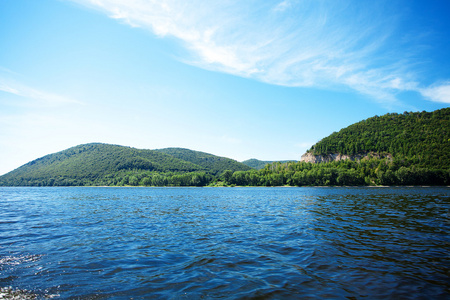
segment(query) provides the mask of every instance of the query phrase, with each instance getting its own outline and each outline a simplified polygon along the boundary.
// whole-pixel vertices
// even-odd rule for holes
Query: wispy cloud
[[[29,87],[11,80],[5,79],[0,77],[0,91],[12,94],[26,98],[35,100],[39,101],[40,105],[44,104],[52,106],[66,104],[82,104],[82,102],[75,100],[56,94],[44,91]]]
[[[438,102],[449,103],[450,105],[450,82],[445,82],[445,83],[437,85],[435,85],[431,87],[423,89],[420,90],[421,94],[426,97],[433,101]]]
[[[273,10],[278,12],[282,12],[291,7],[291,2],[293,1],[286,0],[284,1],[283,1],[277,4],[273,9]]]
[[[395,30],[399,22],[398,11],[386,9],[394,6],[384,1],[367,2],[353,1],[290,0],[278,1],[187,1],[166,0],[162,1],[124,0],[72,0],[79,3],[101,10],[113,18],[121,20],[132,26],[145,28],[162,37],[170,36],[179,39],[192,54],[190,58],[180,58],[187,63],[211,70],[229,73],[278,85],[291,86],[333,88],[348,87],[370,96],[382,102],[395,103],[397,92],[408,91],[416,91],[433,101],[449,103],[450,99],[446,87],[421,87],[417,80],[413,65],[395,43]]]

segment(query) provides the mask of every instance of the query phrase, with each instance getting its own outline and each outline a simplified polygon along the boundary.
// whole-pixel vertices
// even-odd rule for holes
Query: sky
[[[354,123],[373,116],[408,111],[430,111],[450,107],[450,1],[439,0],[347,0],[245,0],[197,1],[151,0],[0,0],[0,174],[4,174],[34,159],[84,143],[99,142],[148,149],[181,147],[227,157],[241,161],[252,158],[263,160],[299,160],[304,152],[321,139]]]

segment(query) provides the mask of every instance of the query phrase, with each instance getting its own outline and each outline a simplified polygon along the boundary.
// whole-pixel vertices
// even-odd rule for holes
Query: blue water
[[[252,299],[450,299],[450,188],[404,188],[0,188],[0,298],[113,299]]]

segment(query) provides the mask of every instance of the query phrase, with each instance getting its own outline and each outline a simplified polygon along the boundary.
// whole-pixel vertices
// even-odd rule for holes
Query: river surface
[[[0,188],[0,298],[109,299],[412,299],[450,299],[450,187],[356,188],[306,188],[72,188]]]

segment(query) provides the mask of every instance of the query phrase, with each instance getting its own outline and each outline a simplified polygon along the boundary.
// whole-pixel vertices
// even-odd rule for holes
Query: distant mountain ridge
[[[234,171],[241,170],[241,171],[250,170],[251,168],[244,164],[236,161],[229,158],[221,157],[204,152],[191,150],[183,148],[167,148],[163,149],[158,149],[154,151],[166,154],[179,159],[190,162],[196,165],[200,166],[209,172],[214,175],[218,175],[226,170],[230,170]]]
[[[253,158],[248,160],[242,161],[242,163],[254,169],[258,170],[262,169],[268,164],[272,164],[276,162],[286,163],[287,162],[291,162],[295,160],[272,161],[264,161]]]

